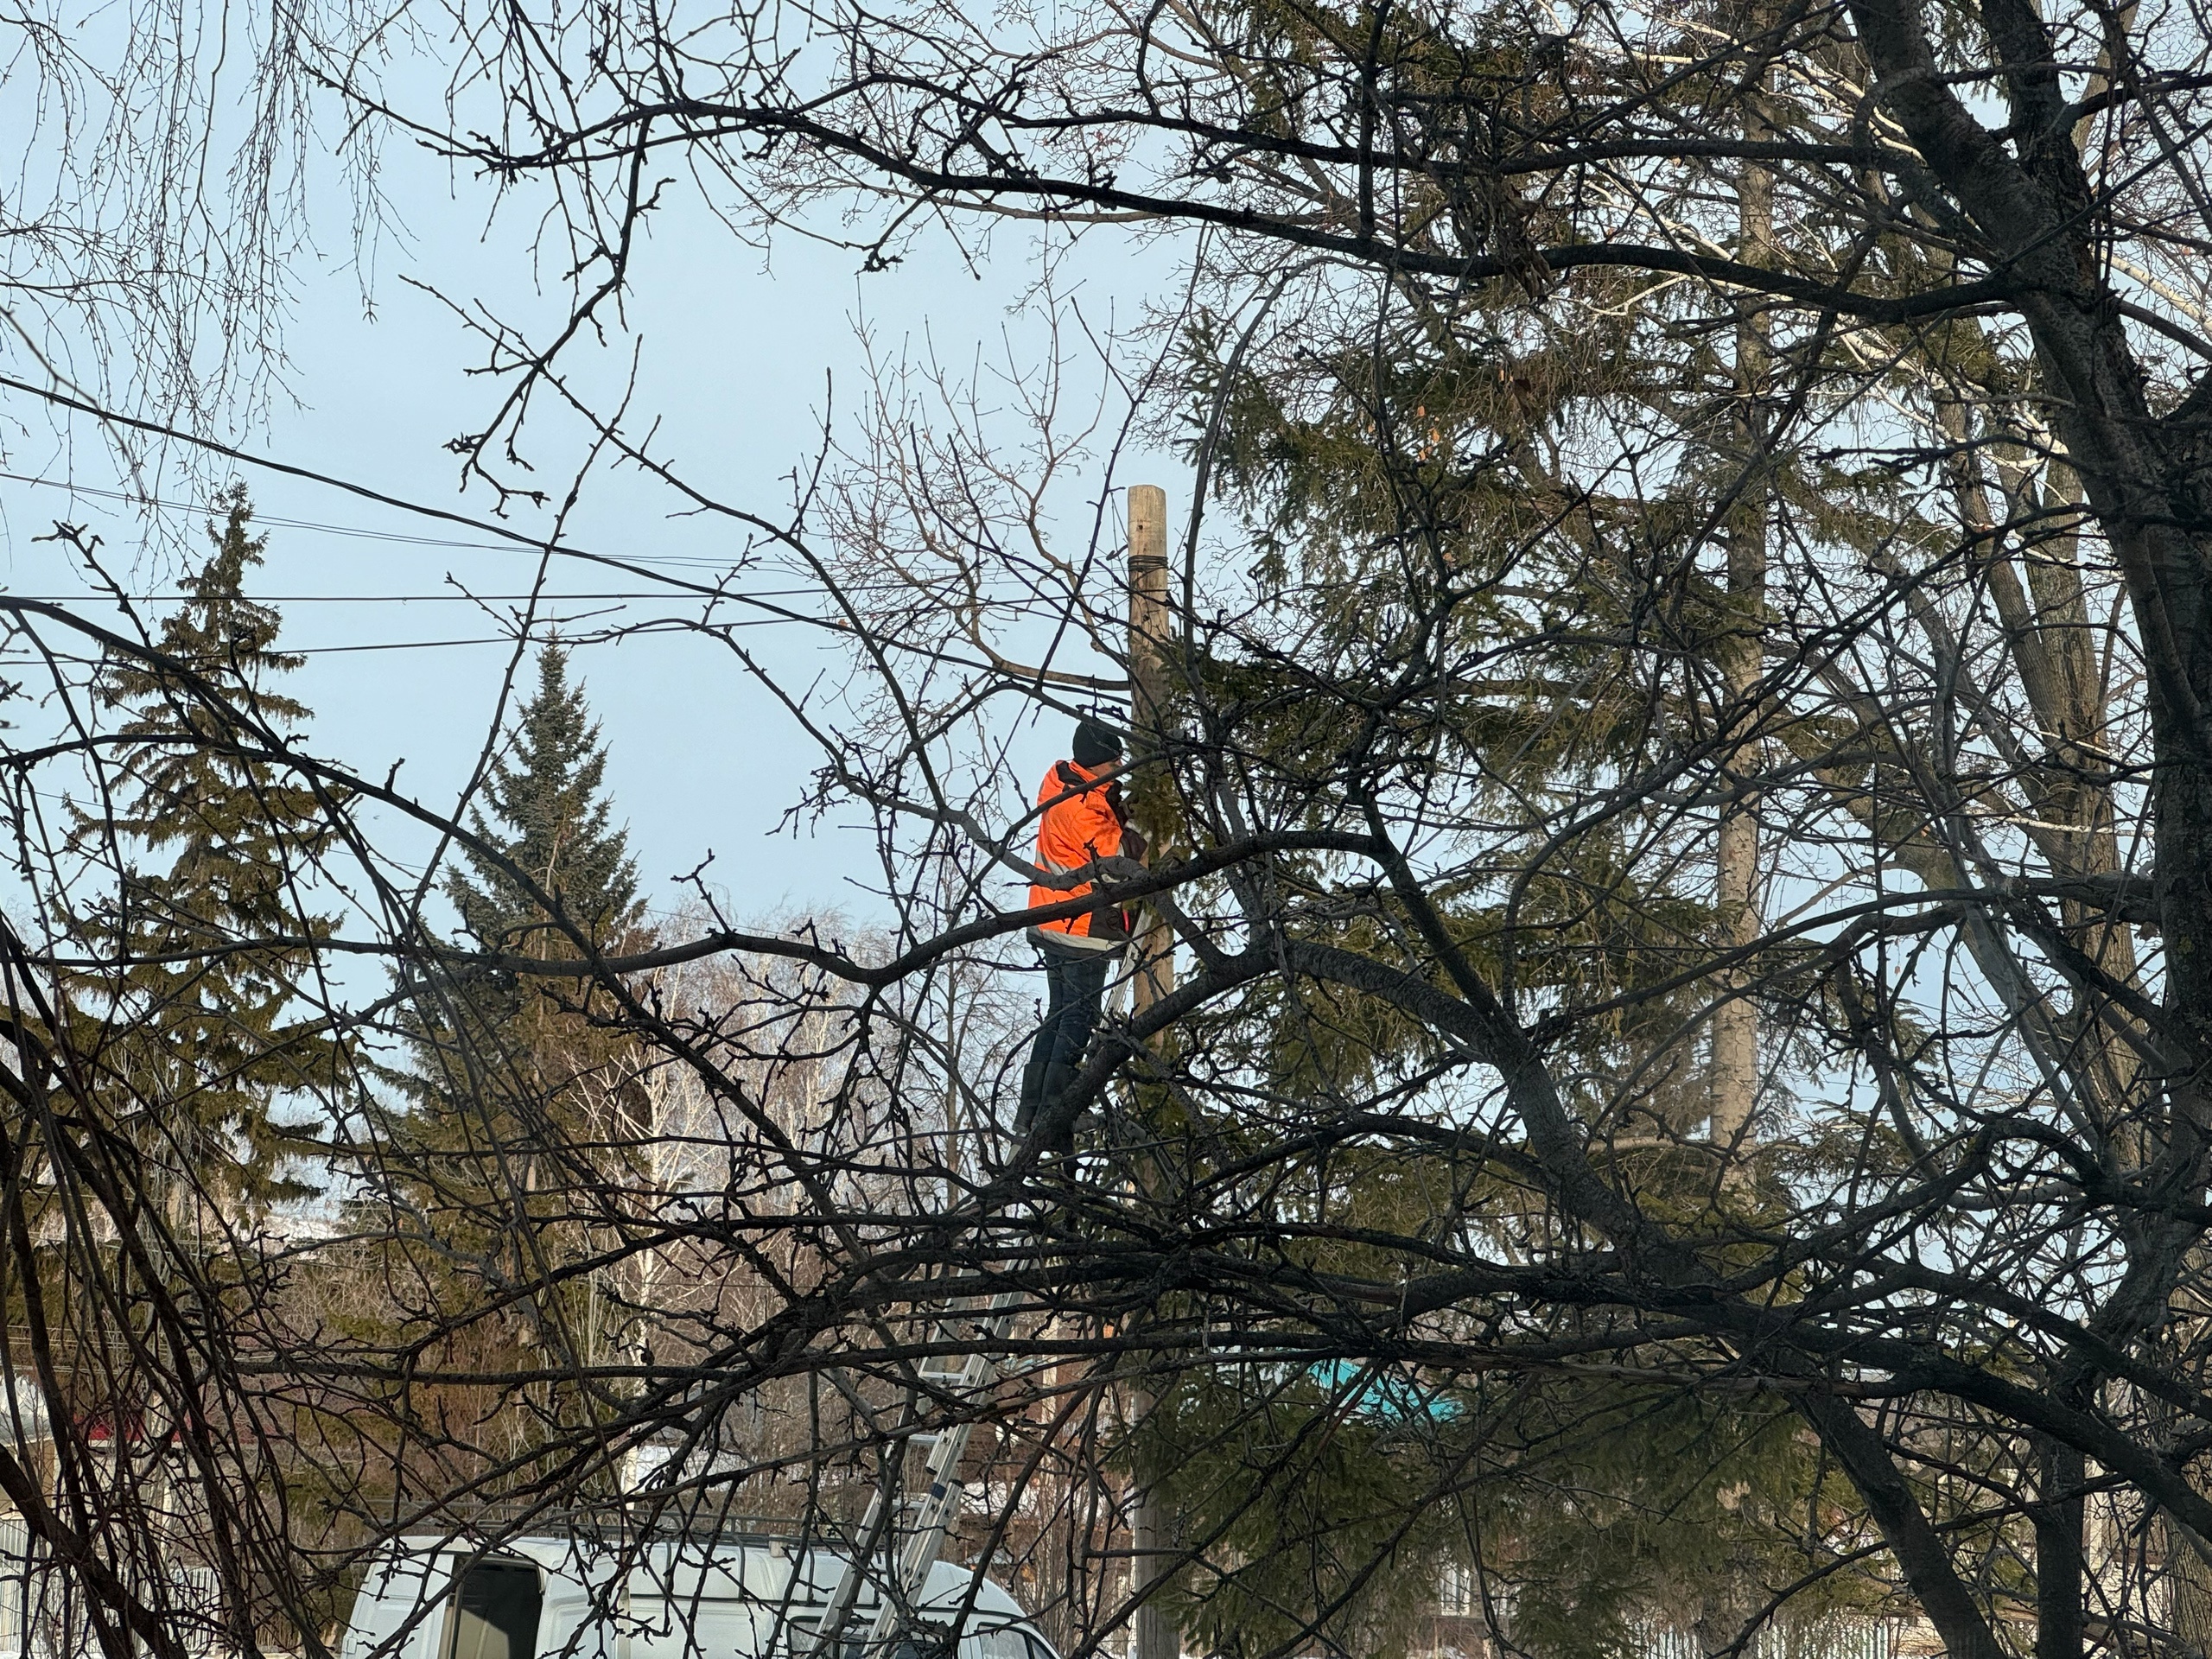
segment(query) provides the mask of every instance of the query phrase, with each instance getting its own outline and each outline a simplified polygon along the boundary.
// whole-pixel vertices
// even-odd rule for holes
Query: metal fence
[[[99,1659],[101,1650],[93,1635],[76,1578],[64,1564],[54,1562],[18,1516],[0,1516],[0,1659]],[[173,1565],[141,1589],[142,1598],[159,1613],[178,1648],[191,1659],[212,1659],[218,1650],[222,1611],[219,1582],[211,1568]]]
[[[1732,1650],[1732,1659],[1897,1659],[1898,1628],[1893,1622],[1877,1618],[1839,1617],[1795,1626],[1770,1625],[1762,1627],[1744,1647]],[[1710,1659],[1710,1649],[1695,1636],[1676,1630],[1646,1627],[1637,1631],[1642,1659]]]

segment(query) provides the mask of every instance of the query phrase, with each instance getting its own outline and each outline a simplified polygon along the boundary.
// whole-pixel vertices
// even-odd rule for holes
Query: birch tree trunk
[[[1738,494],[1726,524],[1726,615],[1720,662],[1724,717],[1737,744],[1752,745],[1762,664],[1770,512],[1769,499],[1768,427],[1763,410],[1770,355],[1766,314],[1755,304],[1746,306],[1735,328],[1735,385],[1732,439],[1738,467]],[[1713,1015],[1711,1137],[1720,1147],[1738,1147],[1749,1135],[1757,1106],[1759,1077],[1758,1013],[1748,993],[1753,976],[1748,961],[1739,955],[1719,979],[1720,1002]],[[1763,933],[1758,893],[1759,836],[1758,798],[1746,792],[1724,803],[1716,840],[1716,896],[1724,950],[1747,953]],[[1773,195],[1771,175],[1762,164],[1745,162],[1738,183],[1738,257],[1749,264],[1764,264],[1771,258]],[[1747,143],[1770,137],[1756,93],[1745,99],[1744,124]],[[1745,33],[1756,39],[1767,8],[1755,4]]]

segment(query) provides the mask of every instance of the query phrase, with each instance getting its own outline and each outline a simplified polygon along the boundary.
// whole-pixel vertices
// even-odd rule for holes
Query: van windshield
[[[536,1659],[542,1591],[537,1567],[521,1561],[486,1560],[469,1567],[461,1579],[452,1604],[442,1659]]]
[[[971,1629],[960,1644],[959,1659],[1052,1659],[1052,1651],[1042,1639],[1018,1625],[1004,1625]]]
[[[918,1633],[909,1631],[891,1650],[887,1659],[1056,1659],[1052,1649],[1037,1635],[1019,1625],[971,1625],[955,1647],[947,1639],[950,1632],[943,1625],[925,1623]],[[839,1659],[868,1659],[867,1638],[873,1618],[855,1617],[840,1644]],[[794,1658],[811,1655],[819,1627],[816,1620],[793,1618],[790,1624],[789,1653]]]

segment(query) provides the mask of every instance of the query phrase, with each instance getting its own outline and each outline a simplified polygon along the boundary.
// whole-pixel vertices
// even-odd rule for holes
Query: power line
[[[382,641],[322,645],[294,645],[280,644],[272,648],[279,654],[303,656],[485,645],[512,646],[518,642],[516,634],[498,635],[451,639]],[[106,659],[78,653],[53,652],[0,651],[0,661],[57,661],[90,666],[100,664]],[[792,619],[772,617],[713,624],[715,630],[786,626]],[[606,643],[604,638],[597,639],[577,639],[572,644]]]
[[[285,647],[275,647],[281,654],[302,656],[499,645],[511,646],[518,642],[513,636],[491,636],[480,638],[436,640],[377,642],[336,645]]]
[[[517,551],[517,543],[452,539],[269,514],[257,509],[252,516],[255,524],[353,538],[429,548],[505,552]],[[71,494],[175,513],[211,514],[213,507],[184,504],[119,490],[0,470],[0,480],[65,491]],[[626,555],[630,563],[685,569],[728,569],[728,559],[674,555]]]
[[[510,552],[519,550],[518,543],[459,540],[265,514],[256,509],[254,524],[353,538],[431,548]],[[17,482],[173,512],[207,513],[213,510],[107,488],[0,470],[0,480]],[[417,599],[460,600],[467,596],[441,594],[430,595],[251,595],[271,602],[379,602]],[[625,555],[625,563],[683,569],[730,569],[728,560],[674,555]],[[900,576],[840,580],[838,588],[854,593],[878,588],[912,588],[912,582]],[[820,590],[818,588],[749,589],[728,595],[732,599],[803,597]],[[547,595],[555,598],[650,598],[664,596],[654,591],[633,594]],[[189,597],[183,594],[130,595],[134,601],[161,602]],[[63,602],[93,595],[17,595]],[[531,594],[480,596],[493,601],[521,601]],[[579,557],[576,550],[556,548],[552,551]]]
[[[619,601],[671,598],[665,589],[632,592],[474,594],[448,592],[397,594],[270,594],[250,593],[239,596],[248,602],[272,604],[318,603],[473,603],[518,602],[564,603],[582,601]],[[160,604],[188,602],[197,596],[185,592],[117,594],[106,591],[89,590],[67,594],[18,594],[0,587],[0,593],[10,598],[63,604],[94,601]],[[779,590],[747,590],[750,595],[763,597],[803,597],[817,590],[797,588]]]
[[[440,538],[262,514],[257,510],[253,517],[257,524],[347,537],[433,547],[482,550],[512,551],[509,543]],[[212,513],[213,507],[182,504],[122,491],[0,470],[0,480],[62,490],[73,495],[122,502],[129,505],[175,512]]]
[[[442,524],[466,527],[499,538],[497,543],[450,544],[527,550],[543,558],[565,557],[608,569],[644,575],[655,574],[643,566],[655,563],[728,569],[728,561],[702,561],[645,556],[623,556],[598,553],[537,537],[450,509],[431,506],[310,467],[262,455],[162,423],[113,410],[53,388],[0,373],[0,388],[19,391],[60,409],[84,414],[108,427],[155,435],[276,474],[322,485],[353,498]],[[699,596],[728,597],[733,602],[753,604],[791,620],[825,627],[833,623],[671,575],[670,584]],[[723,509],[754,531],[777,540],[790,541],[792,536],[758,516],[735,509]],[[31,480],[54,487],[70,487],[55,480]],[[130,499],[124,493],[113,492],[114,499]]]
[[[407,499],[305,466],[262,455],[156,421],[108,410],[91,401],[2,373],[0,388],[24,393],[59,409],[85,415],[111,428],[151,434],[267,472],[321,485],[353,498],[437,522],[468,527],[502,538],[498,543],[432,543],[429,538],[412,538],[428,543],[529,551],[543,558],[563,557],[612,570],[652,577],[653,564],[732,569],[728,561],[684,559],[662,556],[620,556],[594,552]],[[695,597],[754,607],[778,620],[843,633],[852,626],[842,618],[812,615],[761,598],[671,575],[670,587]],[[931,646],[889,639],[883,643],[906,652],[980,671],[1002,671],[999,665]],[[796,545],[795,533],[744,510],[724,506],[718,509],[763,537]],[[1048,671],[1023,670],[1020,678],[1039,673],[1102,690],[1118,683]],[[10,474],[48,487],[73,487],[59,481]],[[123,492],[97,492],[118,499],[132,499]]]

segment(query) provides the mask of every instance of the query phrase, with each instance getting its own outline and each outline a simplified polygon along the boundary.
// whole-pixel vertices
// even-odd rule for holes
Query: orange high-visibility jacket
[[[1118,784],[1112,782],[1085,788],[1105,768],[1088,769],[1063,760],[1047,772],[1035,799],[1045,809],[1039,820],[1036,862],[1040,868],[1058,873],[1084,869],[1098,859],[1119,856],[1122,852],[1124,827]],[[1050,933],[1056,943],[1087,950],[1116,950],[1128,941],[1119,911],[1109,910],[1041,922],[1031,929],[1032,933]],[[1086,881],[1065,888],[1031,886],[1029,907],[1053,905],[1090,893],[1093,884]]]

